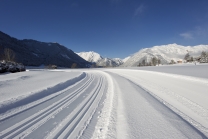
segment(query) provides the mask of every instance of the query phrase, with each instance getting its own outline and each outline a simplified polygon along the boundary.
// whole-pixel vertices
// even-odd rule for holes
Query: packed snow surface
[[[12,74],[0,74],[0,138],[59,138],[92,138],[96,139],[115,138],[129,139],[148,138],[178,138],[182,139],[199,138],[208,138],[208,72],[207,74],[208,65],[191,65],[169,66],[137,68],[97,69],[78,69],[70,70],[66,69],[60,70],[34,70],[30,69],[29,71]]]

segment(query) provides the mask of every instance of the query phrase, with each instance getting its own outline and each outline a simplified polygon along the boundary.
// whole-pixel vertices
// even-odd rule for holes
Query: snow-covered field
[[[96,138],[117,138],[121,139],[138,138],[189,138],[208,138],[208,65],[199,65],[163,66],[156,67],[106,69],[77,69],[70,70],[66,69],[60,70],[37,70],[30,69],[30,71],[11,74],[4,74],[0,75],[0,138],[56,138]]]

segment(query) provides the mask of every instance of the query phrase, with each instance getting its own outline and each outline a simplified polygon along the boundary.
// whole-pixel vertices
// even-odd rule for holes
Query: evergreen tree
[[[190,61],[190,55],[191,54],[187,53],[184,58],[184,60],[188,61],[189,59]]]
[[[171,60],[170,64],[174,64],[177,63],[173,60]]]
[[[203,63],[208,63],[208,52],[203,51],[201,54],[201,57],[200,62]]]
[[[157,65],[157,61],[158,61],[156,57],[153,57],[152,60],[151,60],[153,65],[156,66]]]

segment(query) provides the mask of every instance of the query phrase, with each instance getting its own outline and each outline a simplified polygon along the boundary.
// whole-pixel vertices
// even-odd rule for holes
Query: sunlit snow
[[[30,69],[26,72],[0,75],[0,138],[93,138],[97,139],[112,138],[124,138],[128,139],[147,138],[198,138],[208,138],[208,91],[208,81],[207,64],[189,64],[185,65],[134,68],[90,69],[60,69],[58,70]]]

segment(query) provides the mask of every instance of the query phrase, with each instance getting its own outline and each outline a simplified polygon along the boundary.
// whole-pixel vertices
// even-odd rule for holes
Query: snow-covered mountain
[[[121,65],[122,64],[123,64],[122,60],[118,58],[111,59],[109,58],[104,58],[102,59],[96,62],[98,63],[95,63],[99,66],[110,67],[116,67]]]
[[[112,60],[118,64],[116,65],[121,65],[125,62],[121,59],[119,58],[113,58]]]
[[[89,62],[95,62],[95,63],[104,58],[99,54],[95,52],[91,51],[87,52],[83,52],[77,53],[78,55],[84,59]]]
[[[127,57],[122,60],[124,63],[130,58],[130,56]]]
[[[104,58],[96,62],[97,66],[102,66],[106,67],[117,66],[117,63],[111,59],[109,58]]]
[[[130,57],[122,66],[126,66],[124,67],[131,66],[136,66],[144,60],[147,62],[150,62],[153,57],[155,57],[161,60],[161,64],[166,64],[170,62],[172,60],[177,61],[181,59],[184,59],[184,57],[188,52],[191,56],[195,57],[200,56],[201,52],[204,51],[208,51],[208,45],[187,46],[178,45],[174,43],[174,44],[163,45],[159,46],[155,46],[151,48],[146,48],[142,49],[136,53],[131,56]]]
[[[103,57],[99,54],[95,52],[91,51],[89,52],[83,52],[77,53],[78,55],[87,61],[96,63],[97,65],[97,66],[112,67],[121,66],[119,65],[123,64],[123,60],[119,58],[105,58]]]

